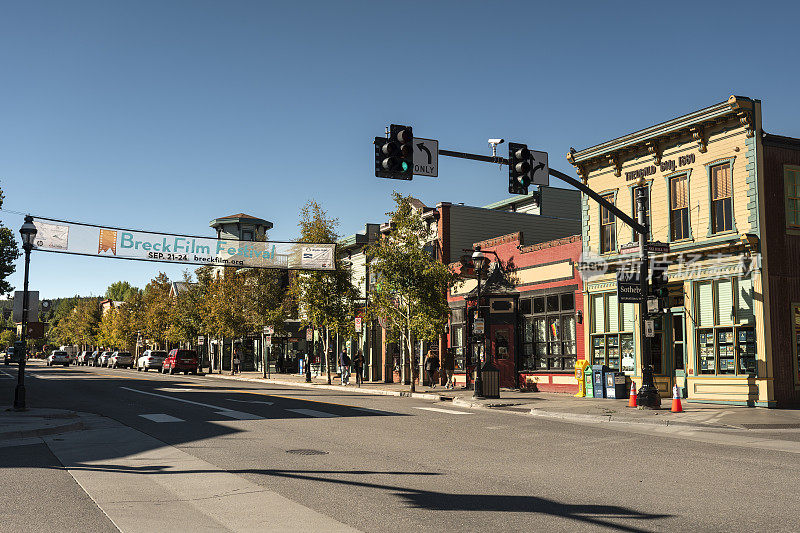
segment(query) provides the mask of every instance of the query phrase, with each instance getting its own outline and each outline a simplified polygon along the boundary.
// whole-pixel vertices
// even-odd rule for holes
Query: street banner
[[[270,241],[266,242],[231,240],[115,228],[42,218],[35,218],[33,222],[37,229],[34,250],[90,256],[182,264],[301,270],[335,270],[334,262],[335,244],[324,244]]]

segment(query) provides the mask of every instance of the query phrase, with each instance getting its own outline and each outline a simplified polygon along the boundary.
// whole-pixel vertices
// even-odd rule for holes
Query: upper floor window
[[[669,181],[670,193],[670,231],[671,241],[679,240],[689,238],[689,220],[687,188],[687,175],[673,176]]]
[[[718,233],[733,230],[732,198],[730,168],[729,162],[711,167],[711,211],[712,233]]]
[[[601,253],[606,253],[616,250],[616,217],[612,212],[601,206],[600,248]],[[602,196],[602,198],[614,205],[614,193],[610,193]]]
[[[800,227],[800,169],[785,169],[786,191],[786,209],[787,225],[794,227]]]

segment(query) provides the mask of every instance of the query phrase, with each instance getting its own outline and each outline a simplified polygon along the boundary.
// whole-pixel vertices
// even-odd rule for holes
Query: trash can
[[[604,375],[611,369],[605,365],[592,365],[593,393],[593,397],[598,398],[605,398]]]
[[[584,371],[585,389],[586,393],[586,397],[589,398],[593,397],[593,374],[591,366],[587,366]]]
[[[616,371],[610,371],[605,373],[605,378],[606,398],[623,399],[627,397],[626,384],[626,378],[624,373]]]
[[[499,373],[499,369],[493,366],[488,360],[481,368],[481,373],[483,384],[483,388],[482,393],[485,398],[500,398]]]

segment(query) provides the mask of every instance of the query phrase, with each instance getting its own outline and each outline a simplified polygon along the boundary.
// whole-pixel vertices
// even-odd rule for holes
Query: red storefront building
[[[476,243],[491,261],[481,280],[481,314],[486,322],[483,342],[471,335],[477,294],[477,280],[472,276],[451,291],[448,297],[451,313],[447,342],[456,362],[456,383],[463,386],[467,380],[471,382],[474,363],[482,352],[500,369],[500,387],[529,389],[554,392],[576,392],[577,388],[574,372],[575,361],[584,359],[582,283],[578,269],[581,252],[581,237],[576,235],[525,246],[521,231]],[[457,271],[470,268],[457,263],[452,266]]]

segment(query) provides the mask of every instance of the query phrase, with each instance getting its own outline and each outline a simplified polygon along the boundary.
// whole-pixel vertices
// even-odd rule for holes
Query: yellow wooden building
[[[726,101],[580,151],[571,150],[567,157],[585,183],[635,219],[635,188],[645,186],[649,191],[648,217],[651,240],[669,244],[669,253],[657,255],[652,259],[667,268],[669,295],[653,325],[652,351],[655,382],[663,397],[669,397],[675,384],[687,400],[761,406],[776,406],[773,380],[775,371],[768,331],[770,320],[764,301],[761,235],[765,217],[762,166],[760,101],[731,95]],[[616,271],[639,256],[633,230],[583,194],[582,229],[584,263],[593,265],[584,278],[585,352],[590,362],[622,370],[640,385],[642,362],[637,305],[617,302]]]

